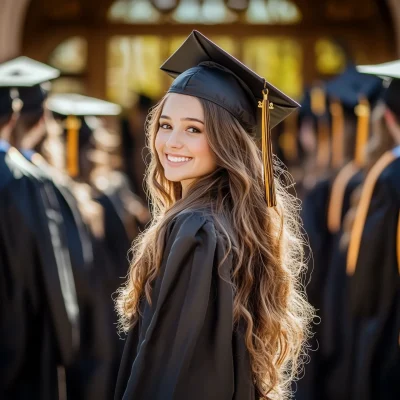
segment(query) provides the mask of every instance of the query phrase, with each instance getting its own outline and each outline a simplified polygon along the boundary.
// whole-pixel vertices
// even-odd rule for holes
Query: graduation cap
[[[0,65],[0,92],[6,94],[12,88],[18,89],[19,97],[22,102],[22,108],[18,111],[22,112],[39,111],[43,109],[43,103],[46,98],[47,92],[42,84],[56,78],[60,75],[60,71],[47,65],[26,57],[22,56],[4,63]],[[7,102],[8,112],[12,112],[12,107]],[[6,108],[6,103],[2,106],[0,108]]]
[[[75,177],[79,175],[79,164],[78,160],[79,146],[86,142],[90,137],[92,132],[88,125],[82,120],[77,117],[94,116],[104,116],[117,115],[122,111],[119,105],[98,99],[77,94],[54,94],[48,98],[47,105],[49,110],[60,115],[66,116],[65,126],[67,131],[67,169],[70,176]]]
[[[377,100],[380,96],[382,91],[382,85],[381,80],[374,76],[365,75],[358,72],[355,66],[349,65],[344,72],[337,77],[325,83],[325,89],[330,101],[330,108],[332,119],[332,162],[336,168],[342,165],[343,159],[344,129],[344,115],[357,117],[357,127],[355,153],[355,161],[358,166],[362,166],[364,162],[365,147],[369,136],[369,126],[370,108]]]
[[[26,57],[22,56],[4,63],[0,65],[0,87],[13,87],[15,88],[30,87],[59,77],[61,71],[42,63]]]
[[[400,60],[375,65],[357,66],[357,69],[360,73],[373,75],[378,76],[385,80],[389,82],[389,83],[382,97],[383,100],[390,110],[400,119]]]
[[[241,125],[248,131],[255,127],[261,129],[264,172],[267,204],[271,206],[276,206],[272,161],[272,144],[270,134],[270,130],[284,119],[300,105],[284,94],[231,55],[225,51],[195,29],[174,54],[170,56],[160,68],[175,79],[168,91],[200,98],[210,101],[225,109],[238,120]]]

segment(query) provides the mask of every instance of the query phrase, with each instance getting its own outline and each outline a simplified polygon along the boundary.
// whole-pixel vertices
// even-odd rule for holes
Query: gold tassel
[[[330,110],[332,117],[332,167],[336,169],[337,168],[341,167],[344,161],[343,146],[344,148],[344,122],[343,109],[341,103],[335,100],[330,103]]]
[[[284,131],[279,139],[279,144],[283,152],[285,159],[290,162],[294,162],[298,160],[297,135],[297,129],[296,125],[297,119],[297,113],[294,112],[283,121],[284,127]]]
[[[317,166],[322,169],[326,169],[329,165],[330,157],[329,128],[328,122],[325,120],[324,115],[326,111],[326,99],[324,90],[321,87],[317,86],[312,89],[310,94],[311,98],[311,109],[313,113],[317,118],[317,153],[316,158],[317,162]]]
[[[363,185],[361,196],[358,206],[357,206],[355,218],[351,232],[350,241],[347,254],[347,275],[351,276],[354,275],[356,268],[365,224],[368,214],[370,203],[372,198],[376,183],[380,175],[389,164],[394,161],[396,157],[392,151],[388,151],[381,156],[381,157],[374,165],[369,172]]]
[[[79,131],[81,124],[78,118],[71,115],[67,117],[66,124],[67,133],[66,154],[67,169],[69,176],[76,178],[79,174]]]
[[[270,110],[274,109],[274,106],[272,102],[270,102],[268,97],[269,93],[268,89],[264,89],[262,92],[263,96],[263,101],[258,103],[258,107],[262,108],[262,154],[264,175],[264,179],[266,194],[266,201],[268,207],[274,207],[277,205],[274,180],[273,165],[273,160],[272,145],[270,123]]]
[[[351,161],[340,170],[333,182],[329,201],[327,217],[327,226],[330,233],[335,234],[339,232],[341,228],[342,220],[343,203],[344,199],[345,192],[349,182],[360,169]]]
[[[357,128],[355,150],[355,161],[358,167],[363,167],[365,164],[365,148],[368,141],[369,135],[370,108],[368,100],[363,97],[355,108],[355,113],[357,116]]]

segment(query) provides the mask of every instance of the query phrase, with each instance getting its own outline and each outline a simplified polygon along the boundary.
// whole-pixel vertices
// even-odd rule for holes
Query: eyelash
[[[164,129],[171,129],[171,126],[169,124],[163,123],[161,124],[160,122],[159,127],[159,128]],[[197,128],[192,126],[187,129],[192,129],[195,131],[193,132],[189,132],[192,133],[201,133],[201,131]],[[163,127],[165,126],[168,126],[168,128]]]

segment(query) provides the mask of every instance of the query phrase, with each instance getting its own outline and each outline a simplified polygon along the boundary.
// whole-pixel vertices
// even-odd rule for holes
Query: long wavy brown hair
[[[201,177],[192,185],[183,199],[181,193],[181,185],[167,180],[155,149],[155,140],[158,130],[160,117],[167,95],[151,110],[146,129],[151,157],[147,172],[147,186],[153,209],[153,219],[151,225],[135,242],[132,249],[132,261],[128,279],[124,287],[120,289],[116,304],[120,317],[121,328],[125,331],[137,323],[140,313],[139,304],[144,295],[150,303],[152,285],[159,272],[165,244],[166,229],[170,221],[184,209],[209,209],[217,228],[225,236],[227,244],[226,254],[232,253],[234,268],[231,272],[231,280],[234,293],[234,306],[233,313],[235,324],[244,323],[246,345],[249,352],[255,385],[260,397],[267,399],[283,399],[289,396],[291,381],[296,377],[305,356],[305,342],[309,335],[309,325],[313,315],[313,309],[306,300],[302,284],[302,279],[305,263],[303,252],[304,244],[301,225],[298,218],[299,204],[282,186],[280,179],[276,178],[277,208],[270,208],[266,206],[261,157],[257,144],[235,118],[222,108],[208,101],[199,99],[204,110],[206,132],[209,145],[215,155],[218,167],[212,174]],[[285,174],[277,165],[276,171]]]

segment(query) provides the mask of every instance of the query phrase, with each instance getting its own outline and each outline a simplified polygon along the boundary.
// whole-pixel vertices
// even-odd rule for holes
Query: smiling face
[[[155,146],[158,156],[163,167],[166,179],[173,182],[181,182],[183,191],[195,180],[212,172],[216,169],[216,162],[214,153],[211,150],[208,143],[204,122],[204,112],[199,100],[194,97],[180,94],[171,93],[166,100],[163,107],[159,121],[159,126],[155,142]]]

